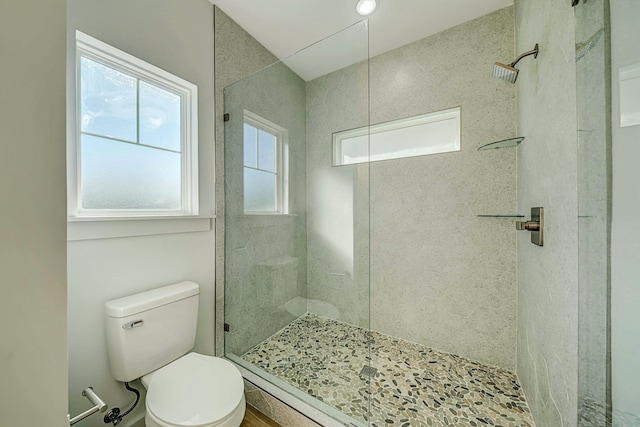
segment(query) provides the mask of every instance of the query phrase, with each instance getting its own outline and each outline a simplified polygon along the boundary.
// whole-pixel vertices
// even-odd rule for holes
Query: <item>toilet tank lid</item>
[[[120,318],[136,314],[199,294],[199,285],[190,281],[186,281],[144,292],[113,300],[105,303],[105,314],[110,317]]]

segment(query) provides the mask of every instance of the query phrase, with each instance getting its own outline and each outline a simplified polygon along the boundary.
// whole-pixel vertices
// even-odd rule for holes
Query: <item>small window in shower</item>
[[[460,117],[461,109],[459,107],[450,109],[359,128],[333,133],[333,164],[336,166],[433,154],[459,151],[461,146],[460,139]]]
[[[287,130],[255,114],[245,110],[244,115],[243,133],[244,149],[244,211],[248,214],[287,214],[287,181],[286,177],[287,161]]]

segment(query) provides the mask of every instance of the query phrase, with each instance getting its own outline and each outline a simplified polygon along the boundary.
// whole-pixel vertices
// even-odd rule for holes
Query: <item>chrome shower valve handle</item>
[[[516,221],[516,229],[519,230],[538,231],[540,227],[540,223],[537,221]]]
[[[544,217],[544,209],[541,207],[531,208],[531,220],[527,221],[516,221],[516,230],[522,230],[531,231],[531,243],[539,246],[543,246],[543,239]]]

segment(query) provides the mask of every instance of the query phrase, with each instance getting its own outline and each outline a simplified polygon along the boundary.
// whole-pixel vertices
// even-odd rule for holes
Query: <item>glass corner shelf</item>
[[[514,214],[482,214],[480,215],[476,215],[480,218],[524,218],[525,216],[526,215]]]
[[[476,149],[479,151],[494,149],[507,148],[515,147],[521,143],[525,138],[523,137],[516,137],[494,142],[489,143],[481,146]]]

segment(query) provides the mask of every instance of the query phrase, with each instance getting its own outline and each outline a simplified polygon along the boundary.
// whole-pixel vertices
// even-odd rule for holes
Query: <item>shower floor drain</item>
[[[365,365],[362,369],[359,374],[360,376],[369,377],[374,377],[377,372],[377,369],[367,365]]]

